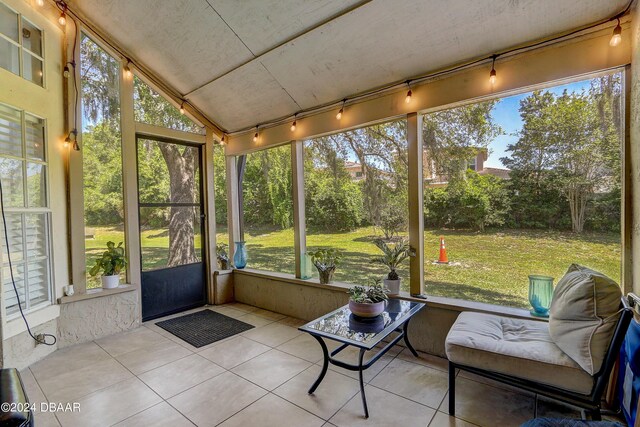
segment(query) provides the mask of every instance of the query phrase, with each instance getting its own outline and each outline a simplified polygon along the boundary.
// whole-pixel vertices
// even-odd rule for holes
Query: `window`
[[[107,242],[112,241],[117,245],[125,240],[124,229],[124,214],[122,172],[122,148],[121,141],[119,84],[120,63],[100,47],[86,34],[82,34],[80,45],[80,66],[82,106],[83,117],[82,124],[84,200],[85,242],[85,260],[87,273],[106,249]],[[87,274],[87,288],[101,287],[99,276],[93,277]]]
[[[371,262],[372,258],[381,254],[374,242],[377,238],[393,245],[408,235],[408,151],[405,120],[399,120],[306,141],[304,158],[307,246],[309,250],[324,249],[338,249],[344,256],[334,275],[336,281],[364,284],[373,279],[384,279],[388,271],[385,266]],[[409,262],[405,260],[397,271],[402,279],[403,289],[409,290]]]
[[[288,273],[294,274],[295,268],[292,189],[291,147],[287,145],[256,152],[238,158],[238,171],[242,176],[242,210],[241,214],[243,233],[248,255],[247,267],[256,269]]]
[[[18,304],[11,280],[8,258],[8,248],[10,253],[15,281],[23,310],[31,310],[50,301],[51,277],[49,230],[50,230],[50,213],[47,190],[48,179],[45,140],[45,121],[28,113],[0,104],[0,178],[3,188],[3,197],[2,202],[5,207],[9,248],[5,245],[4,228],[2,238],[2,278],[5,306],[8,316],[18,312]]]
[[[0,67],[35,83],[40,86],[44,85],[43,32],[22,16],[0,2]]]
[[[623,131],[621,73],[614,73],[512,96],[439,111],[424,115],[424,157],[446,176],[438,184],[425,179],[424,189],[425,241],[425,287],[428,294],[525,308],[529,307],[528,294],[529,275],[537,274],[554,277],[556,284],[573,262],[599,271],[619,282],[621,269],[621,152]],[[480,152],[485,163],[477,171],[463,170],[457,166],[472,157],[480,158]],[[438,264],[440,236],[444,236],[450,264]]]

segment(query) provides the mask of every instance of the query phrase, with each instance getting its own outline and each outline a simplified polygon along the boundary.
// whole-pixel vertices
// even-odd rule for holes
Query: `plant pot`
[[[218,258],[218,263],[220,270],[228,270],[229,268],[229,261],[225,259]]]
[[[360,303],[349,300],[349,308],[352,313],[356,316],[360,317],[371,318],[375,317],[379,315],[384,311],[385,307],[385,301],[381,301],[376,303]]]
[[[400,279],[391,280],[389,279],[384,279],[383,281],[384,285],[387,290],[387,294],[390,295],[398,295],[400,291]]]
[[[318,268],[320,284],[328,284],[332,283],[335,270],[336,266],[329,267],[325,269],[321,269],[316,266],[317,270]]]
[[[113,275],[105,276],[106,275],[101,276],[102,288],[105,289],[110,289],[117,288],[119,285],[120,280],[120,276],[116,274],[117,275]]]

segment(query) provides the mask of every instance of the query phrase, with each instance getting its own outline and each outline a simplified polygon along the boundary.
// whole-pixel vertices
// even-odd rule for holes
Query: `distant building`
[[[362,166],[360,163],[349,161],[345,161],[345,168],[353,180],[356,181],[364,179],[364,175]]]
[[[492,175],[502,179],[509,179],[510,170],[503,168],[485,167],[484,165],[488,157],[488,151],[485,149],[478,149],[476,156],[468,161],[467,168],[476,172],[480,175]],[[443,187],[447,185],[450,177],[445,174],[439,173],[438,168],[434,161],[428,159],[426,153],[423,151],[423,178],[427,186],[432,187]]]

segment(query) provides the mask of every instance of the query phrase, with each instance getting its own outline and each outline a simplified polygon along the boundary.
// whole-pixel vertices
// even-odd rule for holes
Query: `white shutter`
[[[18,157],[22,157],[22,138],[21,113],[14,109],[0,104],[0,153]]]
[[[49,267],[47,258],[36,262],[31,262],[27,264],[28,283],[30,306],[33,306],[49,300],[49,280],[48,271]]]
[[[8,266],[4,266],[2,270],[3,283],[4,299],[5,306],[7,310],[7,314],[10,315],[18,312],[17,300],[11,279],[10,270]],[[24,270],[24,264],[14,264],[13,269],[16,286],[18,291],[23,309],[26,307],[24,289],[25,291]]]

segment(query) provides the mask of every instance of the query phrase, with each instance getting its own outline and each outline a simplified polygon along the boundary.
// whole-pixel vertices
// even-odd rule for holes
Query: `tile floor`
[[[468,374],[460,374],[457,383],[457,418],[447,415],[447,365],[445,360],[427,354],[415,359],[407,349],[397,346],[370,368],[365,376],[370,419],[363,419],[357,374],[333,366],[314,395],[308,395],[307,390],[320,372],[322,355],[319,345],[309,336],[296,330],[303,321],[241,304],[197,309],[211,309],[254,325],[255,329],[198,349],[163,330],[150,321],[137,329],[58,351],[21,372],[30,400],[39,407],[41,402],[80,402],[80,412],[36,413],[36,426],[216,426],[393,426],[517,426],[534,416],[535,396],[513,390]],[[579,416],[578,412],[558,404],[541,400],[537,403],[539,416]],[[357,353],[344,351],[346,358],[353,358]]]

